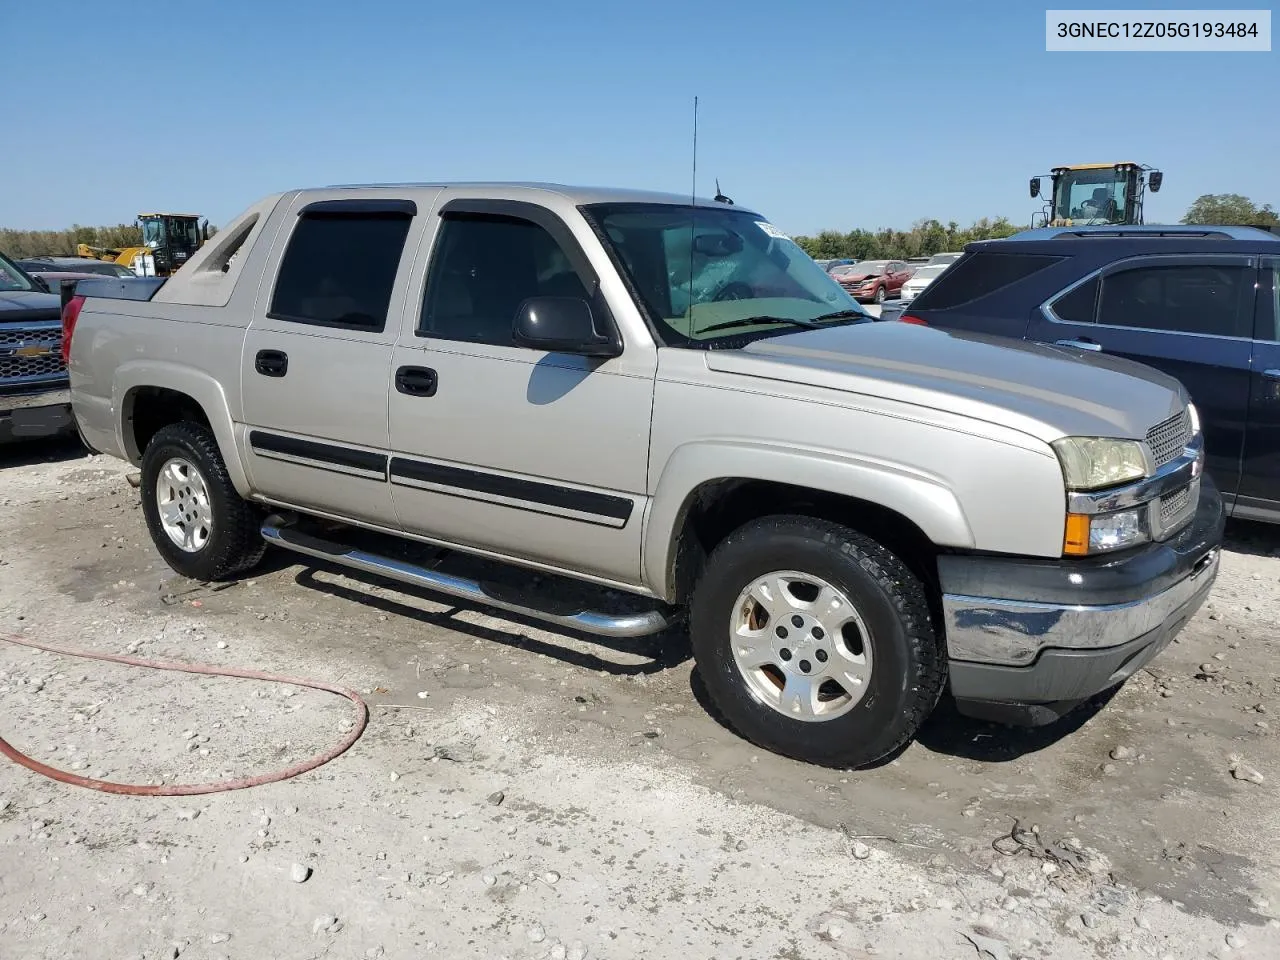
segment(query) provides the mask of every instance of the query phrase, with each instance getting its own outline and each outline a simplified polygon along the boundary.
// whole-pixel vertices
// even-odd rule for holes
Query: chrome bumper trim
[[[6,394],[0,393],[0,415],[7,414],[16,409],[30,409],[63,405],[70,405],[71,401],[69,387],[63,386],[55,389],[13,394]]]
[[[944,594],[943,605],[949,657],[954,660],[1020,666],[1032,664],[1044,649],[1097,650],[1118,646],[1155,631],[1193,602],[1202,600],[1217,576],[1220,561],[1218,548],[1210,549],[1187,577],[1160,593],[1136,601],[1109,605],[1071,605]]]

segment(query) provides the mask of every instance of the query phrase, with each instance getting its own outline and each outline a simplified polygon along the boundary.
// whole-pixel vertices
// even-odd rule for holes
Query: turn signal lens
[[[1068,555],[1083,556],[1089,552],[1089,539],[1090,517],[1084,514],[1067,514],[1063,548],[1063,554]]]

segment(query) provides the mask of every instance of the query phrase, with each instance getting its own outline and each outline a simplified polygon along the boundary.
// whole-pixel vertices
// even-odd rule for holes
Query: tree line
[[[1007,237],[1025,228],[1000,217],[995,219],[983,218],[963,229],[954,220],[945,224],[935,219],[920,220],[908,230],[882,229],[873,231],[859,228],[846,232],[826,229],[815,236],[795,236],[795,242],[815,259],[903,259],[961,250],[966,244],[974,241]],[[117,249],[141,244],[141,228],[135,224],[120,224],[113,226],[90,227],[75,225],[68,229],[43,231],[0,228],[0,251],[14,258],[74,254],[78,244]],[[1256,204],[1240,194],[1212,194],[1199,196],[1179,222],[1186,224],[1213,225],[1218,224],[1280,226],[1280,217],[1270,204]],[[216,231],[210,225],[210,236]]]
[[[65,230],[22,230],[0,227],[0,251],[11,258],[75,255],[78,244],[83,243],[96,247],[118,249],[142,244],[142,233],[140,227],[134,224],[92,227],[77,224]]]

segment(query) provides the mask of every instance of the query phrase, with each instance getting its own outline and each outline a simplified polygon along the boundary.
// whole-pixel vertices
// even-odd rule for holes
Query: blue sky
[[[1023,224],[1036,207],[1025,191],[1028,177],[1059,163],[1135,160],[1162,168],[1166,184],[1148,203],[1147,220],[1173,221],[1201,193],[1237,192],[1280,207],[1280,129],[1273,120],[1280,83],[1280,53],[1045,53],[1044,5],[1018,0],[778,3],[652,0],[640,5],[581,0],[446,2],[435,0],[311,0],[307,2],[219,0],[203,4],[153,3],[140,8],[68,3],[65,24],[34,12],[18,45],[8,28],[0,75],[10,110],[0,146],[0,226],[35,228],[127,222],[140,210],[161,208],[200,213],[221,224],[265,193],[297,186],[394,180],[533,179],[686,191],[690,184],[691,103],[699,95],[699,193],[711,194],[717,175],[725,192],[792,232],[908,225],[923,216],[962,222],[1001,214]]]

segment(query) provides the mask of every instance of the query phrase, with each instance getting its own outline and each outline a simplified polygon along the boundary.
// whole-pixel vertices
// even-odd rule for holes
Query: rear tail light
[[[62,332],[62,340],[61,353],[64,364],[68,364],[72,338],[78,317],[85,300],[84,296],[76,295],[69,298],[63,307],[61,316]]]
[[[917,325],[923,325],[928,326],[927,322],[923,319],[914,315],[908,314],[903,314],[898,317],[899,322]]]

